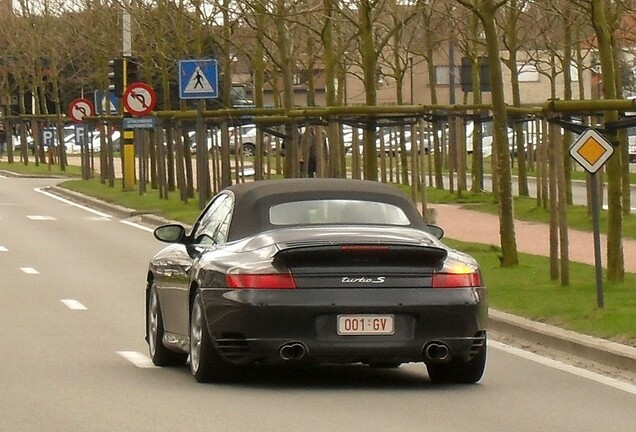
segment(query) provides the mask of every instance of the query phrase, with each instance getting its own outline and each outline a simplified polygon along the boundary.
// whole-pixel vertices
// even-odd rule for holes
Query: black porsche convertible
[[[194,379],[201,382],[231,380],[248,365],[282,363],[359,363],[377,367],[396,367],[405,362],[424,362],[432,382],[474,383],[480,380],[485,370],[487,306],[486,292],[478,263],[471,257],[441,243],[443,229],[425,223],[414,203],[395,187],[371,181],[340,179],[288,179],[257,181],[233,185],[218,193],[201,213],[190,231],[180,224],[167,224],[154,230],[156,239],[171,244],[154,256],[148,267],[146,297],[146,338],[153,363],[160,366],[184,365],[188,359]]]

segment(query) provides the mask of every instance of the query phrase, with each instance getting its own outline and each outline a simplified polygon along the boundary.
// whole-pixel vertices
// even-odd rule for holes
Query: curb
[[[185,225],[180,222],[172,221],[157,215],[149,211],[147,212],[136,210],[111,203],[95,198],[70,190],[55,186],[50,186],[45,189],[56,195],[73,201],[103,212],[111,214],[119,218],[125,219],[130,218],[137,218],[143,223],[156,226],[169,223],[179,223]]]
[[[629,346],[577,333],[496,310],[490,309],[488,326],[490,330],[518,338],[531,343],[540,345],[616,368],[636,372],[636,347]],[[120,218],[139,218],[141,222],[156,226],[173,222],[177,223],[151,213],[146,213],[113,204],[79,193],[55,186],[49,186],[47,190],[57,195],[113,215]]]
[[[629,346],[563,329],[496,310],[489,309],[489,329],[536,344],[555,349],[568,354],[590,360],[623,370],[636,371],[636,347]]]

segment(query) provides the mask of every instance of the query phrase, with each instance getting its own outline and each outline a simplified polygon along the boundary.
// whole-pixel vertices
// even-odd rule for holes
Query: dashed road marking
[[[134,351],[116,351],[120,356],[132,363],[139,368],[158,368],[152,362],[152,360],[146,356],[138,352]]]
[[[27,218],[34,221],[45,221],[56,220],[56,218],[52,216],[40,215],[27,215]]]
[[[61,299],[60,301],[70,309],[73,310],[87,310],[87,309],[82,303],[77,300],[73,299]]]
[[[109,222],[112,220],[108,217],[96,216],[86,218],[89,220],[103,222]]]
[[[26,274],[31,274],[35,275],[40,273],[35,269],[31,267],[21,267],[20,270]]]

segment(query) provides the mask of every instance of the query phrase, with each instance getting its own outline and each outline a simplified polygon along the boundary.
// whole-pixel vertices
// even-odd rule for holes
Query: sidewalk
[[[445,230],[445,237],[457,240],[500,246],[499,225],[499,219],[497,215],[490,214],[463,209],[459,205],[431,204],[437,213],[437,224]],[[515,235],[519,252],[537,255],[549,256],[549,230],[547,225],[539,223],[515,220]],[[569,255],[571,261],[594,265],[594,252],[593,233],[578,231],[569,229]],[[636,240],[623,239],[625,271],[636,273]],[[602,261],[604,268],[607,262],[606,253],[606,236],[601,234],[601,243]]]

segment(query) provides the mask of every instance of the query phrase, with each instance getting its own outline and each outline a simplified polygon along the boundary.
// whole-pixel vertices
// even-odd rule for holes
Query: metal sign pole
[[[207,147],[206,137],[204,135],[205,126],[203,117],[204,103],[204,99],[200,99],[197,101],[196,120],[196,141],[197,173],[197,185],[199,193],[199,209],[203,209],[209,198],[208,186],[209,176],[208,168]]]
[[[600,204],[596,173],[612,155],[614,151],[612,144],[603,137],[599,132],[592,128],[590,128],[580,135],[570,148],[570,155],[589,173],[591,182],[590,188],[592,205],[594,248],[596,277],[597,305],[599,309],[604,309],[604,304],[602,280],[602,267],[600,237]]]
[[[600,230],[600,206],[598,192],[598,187],[596,173],[590,173],[591,187],[592,215],[594,247],[595,264],[596,278],[596,288],[597,306],[600,310],[604,308],[604,301],[602,267],[601,251]]]

